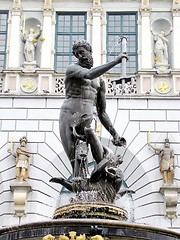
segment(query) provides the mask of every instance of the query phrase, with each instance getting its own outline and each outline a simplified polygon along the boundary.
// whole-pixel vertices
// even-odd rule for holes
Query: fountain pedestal
[[[123,209],[112,204],[104,203],[85,202],[81,203],[73,203],[57,208],[54,214],[53,219],[66,218],[86,218],[105,219],[109,219],[114,220],[125,221],[129,218],[128,217],[127,211]]]

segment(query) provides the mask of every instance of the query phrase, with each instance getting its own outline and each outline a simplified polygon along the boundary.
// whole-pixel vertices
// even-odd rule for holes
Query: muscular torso
[[[93,105],[95,101],[97,92],[98,91],[100,87],[100,83],[98,79],[94,79],[92,80],[84,78],[83,75],[88,69],[83,68],[77,64],[73,64],[72,67],[72,74],[70,68],[70,74],[66,75],[65,83],[66,93],[66,98],[63,104],[61,109],[65,111],[67,110],[71,112],[72,113],[77,112],[91,114],[93,113]]]

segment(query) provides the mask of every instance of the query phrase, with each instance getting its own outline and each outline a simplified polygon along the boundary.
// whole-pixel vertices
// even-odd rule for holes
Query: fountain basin
[[[125,240],[147,239],[158,240],[175,240],[180,239],[180,233],[171,230],[154,227],[146,225],[125,222],[113,220],[95,219],[59,219],[57,220],[48,221],[44,222],[32,223],[21,225],[0,229],[0,240],[12,240],[16,239],[29,240],[41,240],[45,235],[49,234],[53,235],[57,240],[59,235],[64,234],[68,236],[69,232],[74,231],[78,234],[76,235],[85,234],[87,237],[92,236],[99,234],[105,239],[110,238],[108,239]]]

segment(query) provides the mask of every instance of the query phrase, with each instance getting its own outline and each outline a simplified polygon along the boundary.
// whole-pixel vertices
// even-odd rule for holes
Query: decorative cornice
[[[103,11],[103,8],[100,6],[93,6],[90,10],[90,13],[91,11],[92,15],[97,15],[95,14],[99,15],[102,15]]]
[[[171,9],[172,15],[176,17],[180,17],[180,5],[179,4],[177,5],[173,5],[173,8]]]
[[[10,9],[10,10],[12,13],[17,12],[21,12],[23,8],[22,7],[22,6],[17,4],[13,4]]]
[[[22,7],[20,8],[13,8],[13,6],[10,10],[11,14],[11,16],[21,16],[22,12]]]
[[[150,16],[152,9],[149,5],[142,5],[139,9],[140,12],[142,16],[147,17],[145,16]]]
[[[43,16],[52,16],[54,12],[54,8],[53,7],[49,7],[45,6],[42,10],[43,12]]]
[[[10,9],[10,11],[15,12],[23,11],[22,10],[21,0],[13,0],[13,3]]]
[[[52,0],[44,0],[44,7],[42,9],[44,15],[48,15],[48,16],[52,14],[54,11],[54,9],[52,5]]]

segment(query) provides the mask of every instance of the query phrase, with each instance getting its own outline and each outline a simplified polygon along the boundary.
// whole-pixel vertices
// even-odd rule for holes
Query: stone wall
[[[57,184],[48,182],[51,177],[63,177],[68,178],[71,174],[71,169],[70,164],[63,150],[59,135],[59,118],[60,108],[63,101],[63,97],[53,96],[44,97],[42,96],[29,96],[23,97],[1,96],[0,103],[0,164],[0,190],[1,199],[0,210],[0,226],[9,226],[21,223],[25,223],[50,220],[56,207],[61,186]],[[116,148],[112,146],[109,135],[103,127],[101,133],[101,138],[104,143],[118,153],[122,153],[124,161],[121,167],[124,173],[126,183],[129,189],[135,191],[134,195],[133,193],[135,222],[166,228],[172,228],[173,230],[180,231],[180,199],[178,196],[177,213],[177,217],[172,220],[165,218],[165,209],[164,198],[159,191],[163,183],[162,176],[159,170],[159,161],[153,150],[148,148],[147,141],[147,133],[149,130],[152,144],[157,147],[163,147],[165,138],[169,138],[171,147],[174,151],[175,155],[175,183],[180,185],[180,150],[179,146],[180,140],[179,129],[180,131],[179,112],[180,108],[178,97],[168,97],[164,98],[151,96],[147,97],[142,96],[128,97],[124,95],[119,98],[113,97],[107,97],[107,111],[115,127],[121,135],[125,137],[127,141],[127,148]],[[32,187],[32,191],[28,194],[26,216],[18,217],[14,216],[13,195],[10,189],[11,183],[15,181],[15,159],[7,151],[9,141],[12,141],[15,149],[19,146],[19,138],[26,135],[28,140],[27,148],[32,153],[30,166],[28,183]]]

